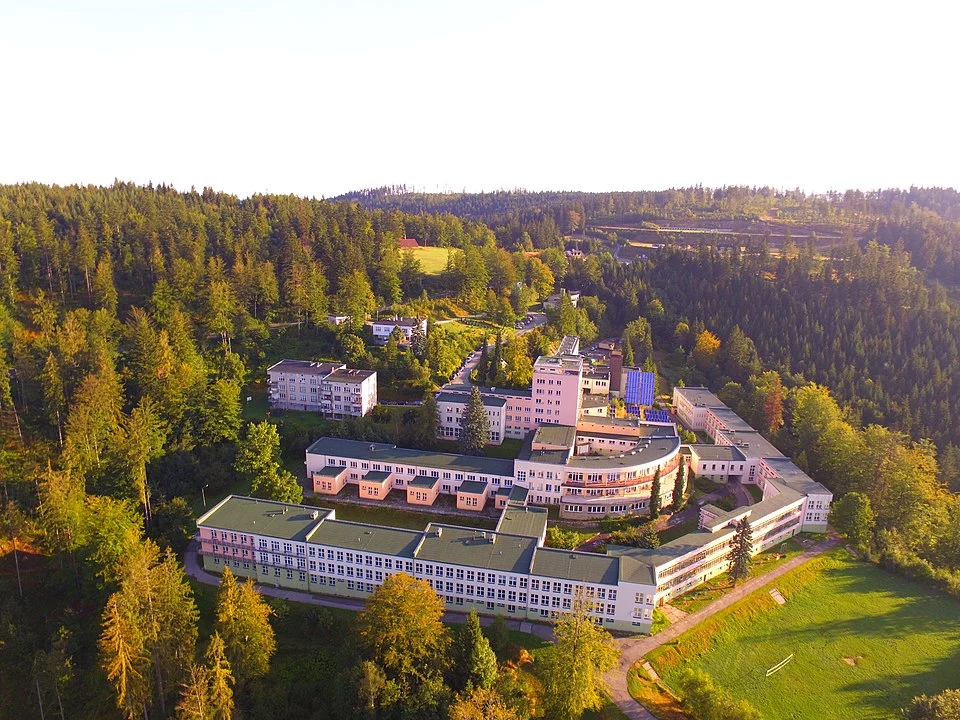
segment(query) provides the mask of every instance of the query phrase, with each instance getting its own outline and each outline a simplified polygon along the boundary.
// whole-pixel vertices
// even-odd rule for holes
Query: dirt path
[[[720,611],[730,606],[752,592],[775,580],[795,568],[833,547],[838,541],[833,538],[829,538],[791,559],[769,572],[746,582],[709,605],[687,616],[656,635],[622,639],[617,641],[621,654],[619,665],[604,676],[609,687],[611,697],[625,715],[632,720],[655,720],[654,716],[630,696],[627,686],[627,673],[635,662],[656,648],[673,640],[686,631]]]

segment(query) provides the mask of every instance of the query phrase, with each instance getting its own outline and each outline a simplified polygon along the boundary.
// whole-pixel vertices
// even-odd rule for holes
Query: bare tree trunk
[[[38,703],[40,712],[41,720],[45,720],[45,716],[43,707],[39,681],[38,677],[35,676],[35,684],[38,696]]]
[[[18,584],[19,594],[22,599],[23,596],[22,584],[20,571],[18,557],[17,542],[17,538],[15,535],[13,538],[13,552],[15,563]]]

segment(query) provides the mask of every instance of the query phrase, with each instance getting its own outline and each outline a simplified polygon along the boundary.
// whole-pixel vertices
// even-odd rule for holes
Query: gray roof
[[[463,481],[457,489],[457,493],[476,494],[485,494],[487,490],[488,484],[480,481]]]
[[[521,503],[526,502],[529,492],[529,488],[519,485],[513,485],[510,489],[509,496],[510,502]]]
[[[326,379],[328,382],[351,383],[360,383],[372,376],[376,376],[376,371],[355,369],[341,369],[330,374]]]
[[[308,537],[309,542],[351,550],[403,557],[413,557],[424,532],[344,521],[326,519]]]
[[[546,531],[548,516],[548,512],[545,508],[509,505],[503,510],[496,529],[500,532],[529,537],[540,538],[544,537]]]
[[[311,506],[295,505],[241,496],[230,495],[196,520],[198,525],[203,525],[224,530],[265,535],[289,540],[304,541],[309,533],[331,511]]]
[[[750,432],[755,430],[751,426],[732,410],[725,406],[721,407],[710,407],[711,413],[724,423],[729,430],[744,431]]]
[[[726,445],[702,444],[689,445],[690,449],[700,460],[729,461],[744,461],[745,457],[741,451],[734,446]]]
[[[638,562],[649,565],[655,568],[665,565],[713,542],[729,536],[736,531],[732,528],[723,528],[713,532],[702,530],[694,531],[662,545],[656,549],[627,548],[616,546],[608,546],[607,552],[618,555],[626,556]]]
[[[828,495],[832,493],[820,483],[815,481],[794,464],[788,457],[767,457],[762,460],[777,473],[782,483],[803,494],[817,494]]]
[[[557,445],[569,448],[573,445],[577,432],[576,427],[567,425],[547,424],[542,424],[534,430],[533,438],[533,442],[541,443],[551,445]]]
[[[328,437],[322,437],[313,443],[307,450],[307,454],[346,457],[366,461],[390,464],[418,465],[435,469],[467,473],[477,473],[505,477],[513,477],[513,461],[493,458],[399,448],[395,445],[384,443],[376,443]]]
[[[535,554],[531,574],[598,584],[616,585],[619,578],[619,558],[610,556],[549,548],[538,548]]]
[[[436,395],[437,402],[443,402],[461,404],[466,405],[470,398],[470,393],[443,391]],[[482,393],[481,399],[484,406],[493,407],[504,407],[507,401],[504,398]]]
[[[413,480],[407,483],[407,487],[434,489],[440,482],[440,477],[436,478],[424,475],[417,475]]]
[[[609,405],[609,399],[607,396],[598,394],[584,393],[582,397],[581,404],[582,408],[586,409],[604,407]]]
[[[360,479],[362,480],[381,483],[389,478],[392,473],[381,471],[369,471]]]
[[[319,471],[314,472],[314,475],[317,475],[325,477],[337,477],[348,469],[346,467],[331,465],[327,465]]]
[[[537,541],[533,538],[449,525],[431,523],[427,526],[422,544],[416,555],[418,559],[506,572],[523,573],[528,572]],[[490,542],[490,537],[495,537],[495,542]]]
[[[318,375],[325,376],[337,369],[343,367],[343,363],[333,362],[319,362],[287,359],[283,359],[267,369],[268,373],[272,371],[308,375]]]
[[[718,434],[741,450],[746,458],[783,457],[782,453],[756,430],[751,429],[747,431],[720,431]]]
[[[674,391],[694,405],[708,407],[727,407],[715,394],[705,387],[687,387],[681,388],[677,387]]]

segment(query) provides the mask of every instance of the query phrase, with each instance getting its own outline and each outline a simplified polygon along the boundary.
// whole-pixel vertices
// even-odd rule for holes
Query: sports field
[[[647,656],[667,684],[673,688],[684,667],[691,666],[705,671],[737,698],[749,700],[767,720],[814,720],[899,717],[899,712],[917,693],[933,694],[960,684],[960,603],[851,558],[846,549],[838,548],[778,579],[774,584],[787,600],[782,606],[776,604],[765,587]],[[768,678],[764,674],[791,654],[795,657]]]
[[[448,255],[448,249],[443,247],[428,246],[430,247],[422,247],[406,249],[402,252],[412,253],[420,262],[422,271],[427,275],[439,275],[446,267]]]

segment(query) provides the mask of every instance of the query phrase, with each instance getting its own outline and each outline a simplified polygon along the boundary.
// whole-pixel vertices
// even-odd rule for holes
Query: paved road
[[[256,587],[261,594],[290,601],[360,612],[365,606],[363,599],[340,598],[279,588],[257,582]],[[207,585],[219,586],[220,577],[205,570],[199,560],[196,550],[196,540],[190,542],[185,554],[184,563],[187,576]],[[553,642],[552,627],[544,624],[507,619],[505,624],[508,628],[536,635],[547,641]],[[448,612],[444,612],[443,621],[447,623],[463,623],[468,613]],[[491,616],[480,615],[481,625],[489,625],[493,620]]]
[[[627,673],[635,662],[656,648],[675,639],[684,632],[751,593],[834,546],[838,540],[829,538],[779,566],[770,572],[750,580],[731,591],[711,604],[689,615],[655,635],[617,640],[621,653],[619,665],[605,676],[611,697],[625,715],[632,720],[655,720],[654,716],[630,696],[627,686]]]

